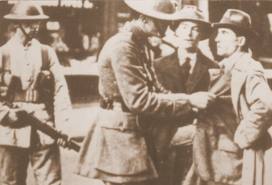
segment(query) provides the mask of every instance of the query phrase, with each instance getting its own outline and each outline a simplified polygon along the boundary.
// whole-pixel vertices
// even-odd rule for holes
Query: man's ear
[[[238,44],[241,48],[242,47],[246,44],[246,37],[244,36],[239,36],[238,39]]]

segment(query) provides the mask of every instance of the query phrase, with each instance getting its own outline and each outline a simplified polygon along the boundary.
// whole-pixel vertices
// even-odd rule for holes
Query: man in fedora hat
[[[1,96],[0,109],[1,114],[0,125],[0,185],[25,185],[27,173],[28,165],[31,164],[37,185],[61,185],[61,177],[60,154],[59,149],[55,141],[31,127],[20,118],[18,118],[18,114],[22,109],[26,110],[43,122],[53,127],[60,126],[68,121],[67,116],[69,108],[71,107],[66,83],[64,76],[61,72],[58,59],[53,49],[46,45],[41,44],[35,37],[38,31],[41,22],[48,19],[48,16],[44,14],[42,8],[35,4],[29,2],[21,1],[12,7],[9,14],[3,17],[16,27],[15,35],[5,44],[0,49],[0,74],[1,78],[0,87]],[[13,103],[13,106],[7,106],[5,102]]]
[[[178,49],[173,53],[167,56],[155,60],[154,64],[159,80],[165,88],[175,93],[187,93],[189,94],[200,91],[207,91],[210,82],[208,69],[217,67],[216,63],[212,61],[203,54],[198,47],[198,42],[208,38],[211,30],[211,24],[205,20],[203,13],[195,6],[187,5],[178,11],[178,21],[176,21],[177,26],[175,30],[176,39],[175,39],[178,44]],[[164,142],[160,141],[160,145],[163,147],[160,151],[163,153],[167,153],[168,155],[163,154],[165,159],[161,159],[163,180],[169,181],[168,183],[164,182],[164,184],[180,184],[182,179],[185,175],[191,165],[192,143],[190,138],[188,143],[186,136],[192,136],[195,129],[193,125],[178,128],[179,122],[181,122],[177,120],[172,124],[161,123],[161,130],[156,134],[163,133],[168,137],[164,137]],[[173,143],[182,143],[186,146],[171,146],[171,138]],[[190,121],[189,119],[187,125],[193,122],[193,115]],[[170,146],[172,153],[167,150]],[[166,167],[172,166],[172,170]],[[167,122],[171,122],[170,118]],[[179,139],[185,139],[183,141]],[[182,123],[183,125],[187,123]]]
[[[271,156],[267,157],[267,149],[271,147],[271,139],[267,130],[271,124],[271,107],[269,98],[272,94],[264,75],[263,69],[260,63],[253,59],[248,50],[248,42],[253,38],[255,34],[251,27],[251,20],[250,15],[243,11],[235,9],[228,9],[223,16],[220,22],[213,24],[214,28],[217,32],[215,39],[217,54],[223,58],[220,62],[221,70],[218,74],[218,79],[213,82],[209,91],[217,94],[217,98],[213,105],[206,109],[206,113],[198,116],[199,122],[193,144],[195,170],[200,184],[231,185],[260,185],[271,184]]]
[[[95,124],[86,137],[80,154],[79,163],[76,173],[86,177],[99,179],[105,182],[105,184],[152,184],[154,179],[158,177],[156,158],[152,135],[149,130],[155,126],[154,120],[158,118],[163,119],[167,117],[180,118],[194,107],[202,109],[213,99],[213,95],[206,92],[202,92],[190,95],[182,93],[172,94],[166,91],[158,82],[150,56],[148,37],[153,36],[162,37],[171,20],[176,20],[175,8],[169,0],[125,0],[125,3],[132,9],[141,14],[138,18],[127,23],[121,31],[107,41],[100,53],[98,61],[100,74],[99,91],[101,98],[100,107]]]

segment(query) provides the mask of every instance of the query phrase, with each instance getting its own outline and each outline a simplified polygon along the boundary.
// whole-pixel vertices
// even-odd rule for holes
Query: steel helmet
[[[11,9],[9,13],[10,14],[5,15],[4,18],[4,19],[12,21],[38,21],[47,20],[49,17],[46,15],[44,13],[41,7],[41,6],[38,5],[33,3],[27,2],[21,2],[23,1],[16,3]]]

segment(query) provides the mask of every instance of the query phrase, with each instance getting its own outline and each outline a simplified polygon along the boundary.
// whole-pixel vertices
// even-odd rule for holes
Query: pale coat
[[[229,67],[225,68],[225,73],[228,77],[226,80],[226,86],[230,85],[230,100],[226,97],[222,99],[225,103],[217,103],[206,116],[198,118],[205,123],[199,124],[196,136],[194,140],[194,147],[195,165],[196,171],[203,181],[214,181],[219,184],[221,183],[233,185],[264,185],[271,184],[271,178],[269,179],[267,175],[271,169],[265,164],[271,164],[271,158],[264,163],[263,159],[269,159],[264,154],[271,145],[267,130],[271,123],[271,110],[267,107],[271,106],[265,102],[272,95],[264,75],[262,66],[252,58],[249,54],[243,53],[237,53],[229,59],[225,60]]]
[[[7,43],[0,48],[0,68],[3,68],[2,63],[4,55],[11,71],[11,75],[18,76],[21,81],[23,89],[33,89],[39,72],[41,71],[42,61],[41,49],[42,45],[38,40],[34,39],[31,42],[28,46],[24,47],[19,39],[18,35],[15,34]],[[68,88],[57,57],[53,49],[45,45],[44,46],[48,52],[49,65],[49,69],[53,74],[55,81],[54,104],[54,114],[55,120],[52,120],[52,118],[45,109],[45,105],[41,104],[25,102],[16,102],[14,103],[34,114],[37,118],[53,127],[62,128],[69,122],[69,111],[71,111],[71,104],[68,92]],[[17,129],[7,127],[0,124],[0,145],[5,145],[25,148],[29,148],[31,144],[31,127],[29,126]],[[42,133],[39,133],[40,141],[41,145],[52,144],[54,140]],[[5,112],[8,113],[9,108],[1,103],[0,111],[1,109],[1,121],[3,121]]]
[[[231,86],[231,92],[233,105],[236,113],[240,119],[240,122],[235,133],[234,140],[243,150],[243,156],[242,185],[268,185],[272,184],[271,171],[272,158],[270,150],[271,146],[271,135],[269,138],[268,129],[271,125],[272,120],[270,106],[272,94],[264,75],[264,71],[260,63],[251,58],[249,54],[243,54],[235,65],[232,71]]]

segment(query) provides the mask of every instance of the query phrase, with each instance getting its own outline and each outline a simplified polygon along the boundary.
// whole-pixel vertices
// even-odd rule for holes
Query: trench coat
[[[179,134],[185,135],[188,133],[177,132],[178,128],[193,122],[194,116],[193,114],[187,114],[183,119],[174,121],[170,119],[162,120],[154,126],[152,133],[157,155],[160,162],[160,175],[159,184],[180,184],[188,169],[192,162],[192,153],[191,144],[180,147],[173,147],[171,144],[173,137],[183,138]],[[160,83],[168,90],[175,93],[187,93],[189,94],[200,91],[207,91],[210,83],[209,68],[219,68],[218,64],[207,58],[199,49],[196,54],[196,62],[191,74],[186,73],[184,66],[180,66],[177,52],[164,57],[159,58],[154,61],[154,66]],[[190,125],[188,128],[194,132],[194,126]],[[171,123],[171,121],[175,124],[165,124],[167,123]]]
[[[271,125],[272,118],[271,115],[271,101],[272,93],[264,76],[264,72],[261,64],[252,59],[248,53],[241,56],[239,61],[235,66],[232,73],[231,87],[232,100],[234,109],[240,121],[239,125],[236,130],[234,137],[234,141],[243,149],[242,185],[267,185],[272,184],[271,170],[272,158],[270,150],[271,148],[271,137],[268,132],[268,129]]]
[[[111,99],[115,104],[112,108],[106,109],[101,108],[93,127],[88,134],[85,140],[80,153],[79,162],[75,173],[90,178],[96,178],[104,181],[116,183],[125,183],[145,181],[159,177],[158,176],[152,153],[152,145],[146,131],[148,130],[150,121],[157,117],[161,117],[170,116],[178,118],[191,110],[191,106],[188,101],[188,96],[184,94],[168,94],[158,82],[154,70],[153,64],[148,56],[148,45],[146,34],[135,20],[126,24],[122,31],[121,31],[107,41],[100,53],[98,61],[100,74],[99,83],[99,93],[103,99]],[[125,111],[116,105],[124,103],[128,110]]]
[[[232,59],[235,61],[226,82],[230,87],[230,96],[226,96],[223,103],[217,102],[218,104],[212,108],[210,114],[198,119],[204,124],[199,124],[196,135],[194,139],[194,169],[200,179],[194,181],[194,184],[208,184],[211,182],[235,185],[267,185],[272,183],[270,166],[271,164],[271,152],[269,152],[271,147],[271,138],[268,133],[267,130],[271,123],[271,112],[269,102],[265,100],[271,97],[271,91],[264,76],[262,66],[247,53],[241,53],[238,57]],[[185,183],[189,184],[193,182],[188,181]]]

